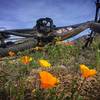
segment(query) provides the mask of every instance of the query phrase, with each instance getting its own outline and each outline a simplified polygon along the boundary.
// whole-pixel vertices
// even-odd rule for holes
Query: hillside
[[[82,47],[85,43],[85,39],[81,38],[77,40],[75,45],[67,46],[61,45],[55,44],[57,45],[48,45],[43,48],[40,50],[36,51],[30,50],[22,52],[18,52],[17,56],[1,58],[0,67],[0,100],[100,100],[100,35],[97,35],[95,38],[91,47],[87,48],[83,50]],[[41,84],[40,80],[39,71],[45,71],[49,72],[58,78],[60,82],[58,84],[53,87],[49,89],[41,88]],[[91,69],[95,69],[97,73],[93,76],[85,79],[81,76],[80,65],[83,64],[87,66]],[[40,67],[38,60],[41,60],[39,59],[44,59],[48,61],[51,65],[51,67]],[[31,58],[28,63],[23,63],[22,58],[23,56],[27,56]]]

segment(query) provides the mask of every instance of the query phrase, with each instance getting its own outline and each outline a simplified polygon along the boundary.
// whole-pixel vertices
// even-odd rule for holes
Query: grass
[[[0,63],[0,100],[100,100],[100,40],[96,38],[93,43],[91,47],[91,48],[84,49],[86,50],[81,49],[82,45],[82,41],[80,39],[77,44],[78,45],[73,46],[55,45],[48,45],[44,47],[42,51],[34,51],[30,53],[30,51],[19,52],[18,55],[20,54],[21,56],[20,56],[10,59],[10,56],[9,58],[5,58],[3,62],[2,60]],[[41,70],[45,70],[51,73],[55,76],[60,80],[60,82],[56,87],[49,89],[44,89],[40,88],[40,82],[38,78],[38,71]],[[80,77],[80,73],[79,66],[80,64],[84,64],[90,67],[91,68],[95,68],[97,71],[97,75],[94,76],[85,81],[81,78]],[[26,55],[33,57],[33,61],[26,65],[22,64],[19,59],[22,55]],[[41,68],[38,63],[39,58],[40,59],[46,59],[51,63],[52,67],[50,68]],[[29,77],[33,78],[32,81],[28,80]]]

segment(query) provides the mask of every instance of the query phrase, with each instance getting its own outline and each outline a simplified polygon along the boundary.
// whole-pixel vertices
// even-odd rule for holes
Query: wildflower
[[[41,59],[41,60],[38,61],[40,66],[43,67],[51,67],[51,64],[46,60]]]
[[[34,77],[32,76],[28,76],[26,80],[28,82],[33,83],[34,79]]]
[[[9,56],[11,56],[12,57],[16,55],[15,52],[11,51],[8,52]]]
[[[10,64],[15,64],[15,61],[14,60],[10,60],[9,63]]]
[[[71,42],[73,41],[69,42],[63,42],[63,45],[66,46],[71,46],[75,45],[75,42]]]
[[[98,49],[97,52],[100,53],[100,49]]]
[[[46,89],[50,88],[55,87],[56,84],[59,83],[59,80],[50,73],[45,71],[40,71],[42,72],[39,72],[41,84],[41,87]]]
[[[61,40],[61,37],[59,36],[60,37],[55,37],[55,41],[58,42],[62,41]]]
[[[86,66],[82,64],[80,66],[81,73],[82,71],[82,76],[85,78],[87,78],[95,75],[96,74],[96,70],[94,69],[90,69]]]
[[[33,89],[32,92],[33,93],[37,90],[35,89]]]
[[[41,50],[39,51],[43,50],[43,47],[36,47],[32,49],[38,51]]]
[[[1,56],[0,58],[0,62],[2,60]]]
[[[35,69],[33,69],[32,68],[31,73],[35,73]]]
[[[28,64],[32,61],[32,57],[28,56],[24,56],[21,58],[21,62],[24,64]]]
[[[57,41],[56,43],[57,45],[61,45],[63,41]]]
[[[76,44],[73,42],[69,42],[60,41],[56,42],[57,45],[61,45],[68,46],[72,46]]]

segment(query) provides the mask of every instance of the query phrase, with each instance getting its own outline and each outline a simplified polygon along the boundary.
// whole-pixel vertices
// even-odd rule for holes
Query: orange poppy
[[[8,52],[9,56],[11,56],[12,57],[16,55],[15,52],[11,51]]]
[[[71,42],[73,41],[69,42],[63,42],[63,45],[66,46],[71,46],[75,45],[75,42]]]
[[[71,46],[75,45],[75,42],[71,42],[73,41],[69,42],[59,41],[55,43],[57,44],[61,44],[65,46]]]
[[[59,83],[59,80],[50,73],[45,71],[40,71],[42,72],[39,72],[41,84],[41,87],[46,89],[50,88],[55,87],[56,84]]]
[[[90,69],[86,66],[83,64],[81,64],[80,67],[81,72],[83,77],[86,78],[93,76],[96,74],[96,70],[94,69]]]
[[[24,64],[28,64],[32,61],[32,57],[27,56],[23,56],[21,59],[21,62]]]

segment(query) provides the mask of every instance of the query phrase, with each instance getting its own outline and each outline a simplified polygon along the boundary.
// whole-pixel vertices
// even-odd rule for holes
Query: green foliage
[[[77,51],[76,53],[77,49],[75,46],[70,46],[58,45],[54,45],[56,46],[53,45],[51,46],[49,46],[45,47],[45,51],[46,53],[45,54],[48,59],[50,59],[51,63],[55,64],[55,65],[59,65],[63,64],[66,65],[66,64],[70,59],[72,57],[77,55]],[[56,63],[56,62],[57,62],[58,63]]]
[[[95,63],[97,70],[100,70],[100,40],[99,35],[97,39],[95,39],[95,42],[94,40],[92,45],[95,52]]]
[[[85,52],[88,50],[85,51],[80,48],[80,46],[82,46],[80,42],[79,41],[79,46],[73,46],[55,45],[49,45],[45,46],[43,51],[35,51],[31,53],[30,52],[30,51],[19,52],[18,55],[27,55],[32,57],[34,59],[29,64],[25,65],[23,64],[19,61],[20,57],[16,58],[18,59],[11,60],[8,59],[2,62],[0,68],[0,93],[3,93],[1,97],[0,95],[0,100],[2,100],[3,96],[7,97],[6,98],[6,99],[17,100],[27,100],[27,95],[31,97],[31,99],[29,100],[73,100],[73,98],[78,98],[75,100],[83,100],[83,96],[80,94],[78,94],[77,86],[78,86],[77,82],[79,82],[78,78],[74,80],[74,75],[75,76],[79,77],[79,64],[86,62],[85,64],[89,63],[90,68],[94,68],[94,64],[97,68],[98,71],[100,68],[100,49],[96,43],[93,44],[92,51],[91,49],[88,53],[91,54],[91,51],[95,54],[95,59],[93,59],[93,63],[91,60],[92,58],[86,58],[87,56],[88,54]],[[52,66],[59,66],[64,65],[65,68],[62,72],[60,68],[50,68],[52,69],[51,73],[55,73],[54,74],[59,76],[61,81],[62,79],[63,81],[61,84],[54,88],[48,89],[45,90],[37,87],[36,86],[35,91],[32,95],[31,90],[35,88],[31,87],[30,89],[30,83],[27,84],[26,81],[27,77],[29,76],[32,69],[36,69],[36,70],[41,67],[38,64],[38,60],[41,59],[46,59],[50,62]],[[80,57],[83,57],[87,59],[85,59],[85,62],[84,59],[80,60],[79,61]],[[74,74],[70,72],[72,71],[73,71],[74,73],[75,69],[76,71]],[[73,79],[70,80],[70,76],[73,78]],[[26,95],[25,91],[29,93]],[[65,73],[68,71],[71,73]],[[71,69],[69,70],[67,69],[69,68]],[[78,75],[75,74],[78,73]],[[72,74],[72,77],[71,75],[69,74]],[[71,67],[73,68],[72,70]],[[68,74],[68,78],[67,76]],[[92,57],[92,54],[91,56]],[[93,57],[94,58],[94,55]],[[33,83],[32,84],[33,86]]]

